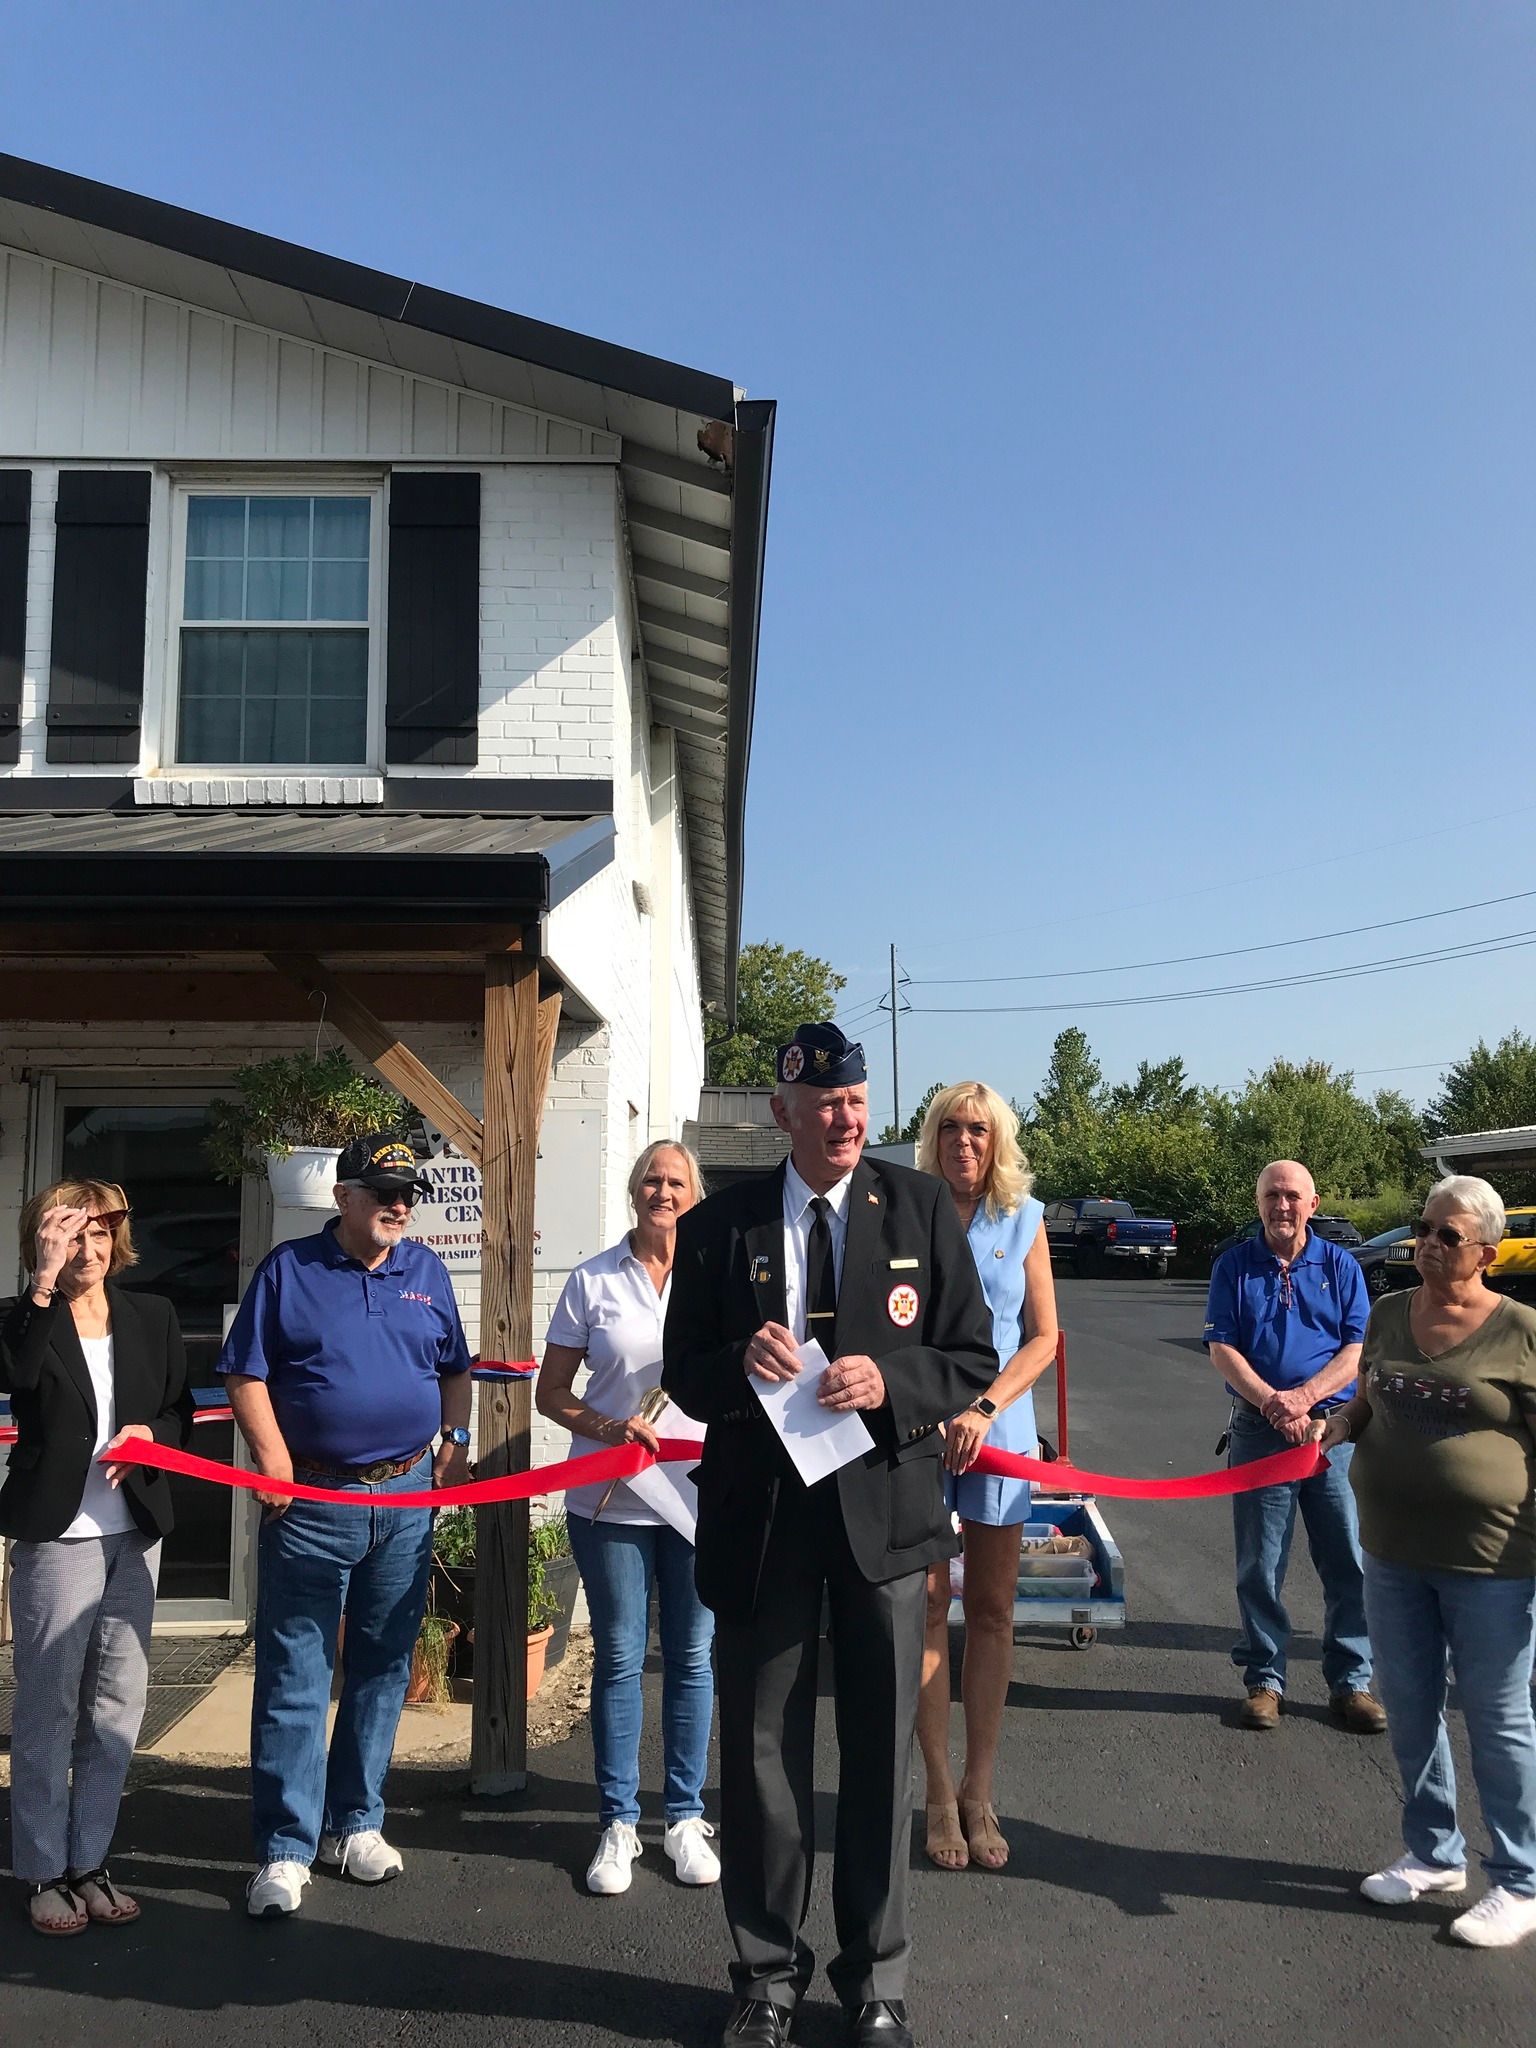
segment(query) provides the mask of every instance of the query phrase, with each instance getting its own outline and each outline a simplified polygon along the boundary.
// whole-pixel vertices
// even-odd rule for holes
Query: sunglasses
[[[100,1224],[115,1234],[118,1228],[127,1221],[131,1213],[126,1207],[97,1214],[87,1217],[86,1228],[93,1224]]]
[[[1485,1242],[1468,1237],[1448,1226],[1437,1226],[1422,1218],[1413,1225],[1413,1234],[1416,1240],[1425,1240],[1433,1238],[1448,1249],[1456,1249],[1468,1245],[1480,1245]]]
[[[398,1190],[382,1190],[360,1182],[348,1184],[366,1195],[376,1206],[383,1207],[393,1206],[396,1201],[402,1202],[409,1208],[414,1208],[421,1198],[421,1191],[415,1187]]]

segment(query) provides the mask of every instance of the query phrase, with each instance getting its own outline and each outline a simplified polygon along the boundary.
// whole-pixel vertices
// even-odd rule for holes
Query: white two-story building
[[[144,1257],[136,1279],[176,1299],[205,1385],[225,1311],[275,1230],[265,1183],[221,1186],[201,1149],[208,1105],[250,1059],[341,1042],[367,1052],[396,1083],[412,1062],[485,1129],[533,1134],[539,1151],[531,1322],[535,1345],[564,1269],[625,1227],[625,1176],[640,1146],[695,1116],[703,1073],[702,1008],[731,1009],[774,410],[714,377],[11,157],[0,157],[0,1293],[19,1279],[15,1220],[29,1191],[62,1174],[100,1174],[129,1188]],[[243,1519],[212,1489],[187,1489],[161,1581],[166,1619],[216,1621],[244,1616]],[[466,1233],[455,1276],[473,1344],[498,1357],[507,1336],[480,1330],[479,1181],[437,1219]],[[525,1099],[534,1032],[559,1018],[531,1121]]]

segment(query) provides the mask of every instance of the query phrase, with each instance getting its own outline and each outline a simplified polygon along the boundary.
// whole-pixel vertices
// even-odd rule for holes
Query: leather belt
[[[374,1484],[403,1475],[413,1469],[430,1447],[425,1446],[400,1460],[386,1460],[359,1466],[331,1466],[297,1457],[293,1459],[294,1472],[350,1483]]]

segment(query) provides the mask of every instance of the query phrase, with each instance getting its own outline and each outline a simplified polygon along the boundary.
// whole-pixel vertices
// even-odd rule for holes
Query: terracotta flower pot
[[[527,1672],[527,1696],[530,1700],[536,1695],[544,1676],[547,1650],[554,1631],[553,1626],[547,1626],[541,1630],[529,1633],[526,1638]]]
[[[419,1639],[413,1653],[410,1675],[405,1696],[405,1704],[422,1704],[430,1701],[433,1691],[433,1673],[422,1652],[422,1647]],[[453,1643],[459,1632],[458,1623],[449,1622],[444,1631],[443,1667],[445,1671]],[[442,1697],[450,1696],[445,1692]]]

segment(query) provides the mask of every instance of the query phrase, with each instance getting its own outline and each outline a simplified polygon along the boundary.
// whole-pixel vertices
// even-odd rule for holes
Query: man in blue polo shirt
[[[1351,1253],[1316,1235],[1308,1223],[1319,1202],[1310,1172],[1293,1160],[1266,1165],[1255,1190],[1262,1232],[1224,1252],[1212,1272],[1204,1333],[1208,1353],[1233,1397],[1229,1463],[1244,1464],[1303,1442],[1312,1431],[1312,1421],[1352,1396],[1370,1306],[1361,1268]],[[1385,1730],[1386,1714],[1369,1692],[1371,1665],[1355,1502],[1347,1477],[1352,1445],[1332,1450],[1327,1468],[1309,1481],[1256,1489],[1233,1497],[1238,1601],[1244,1636],[1231,1653],[1248,1689],[1241,1725],[1263,1731],[1276,1726],[1284,1693],[1290,1620],[1281,1596],[1298,1507],[1325,1596],[1323,1671],[1334,1716],[1357,1733]]]
[[[409,1146],[382,1133],[353,1141],[340,1154],[334,1197],[339,1214],[316,1235],[278,1245],[257,1268],[218,1361],[233,1411],[259,1473],[274,1481],[297,1479],[356,1496],[357,1505],[326,1504],[258,1493],[266,1508],[260,1531],[251,1748],[257,1872],[247,1889],[249,1914],[265,1917],[296,1911],[314,1859],[358,1881],[377,1882],[400,1873],[403,1858],[384,1838],[382,1795],[425,1601],[431,1560],[431,1511],[376,1507],[379,1495],[461,1483],[467,1475],[471,1386],[469,1357],[448,1273],[434,1252],[406,1236],[412,1206],[428,1189]],[[325,1724],[339,1629],[344,1614],[343,1685],[328,1756]]]

